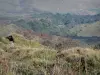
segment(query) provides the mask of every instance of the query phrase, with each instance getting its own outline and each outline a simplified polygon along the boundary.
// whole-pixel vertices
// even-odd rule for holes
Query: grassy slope
[[[100,36],[100,32],[99,34],[100,30],[100,22],[99,21],[91,24],[88,24],[78,25],[70,29],[70,32],[73,33],[77,34],[79,36]]]
[[[15,74],[19,72],[16,72],[20,69],[21,69],[21,73],[18,75],[21,75],[22,72],[22,75],[31,75],[30,73],[32,73],[32,75],[36,75],[40,72],[40,74],[42,69],[43,72],[46,71],[44,67],[44,66],[53,64],[55,59],[56,55],[57,52],[55,50],[46,48],[44,47],[36,41],[31,40],[31,41],[26,39],[22,36],[17,34],[13,34],[13,36],[15,39],[15,45],[13,48],[12,46],[9,42],[9,41],[4,38],[1,38],[0,41],[0,63],[1,61],[0,67],[2,72],[0,72],[0,75],[17,75]],[[10,68],[14,68],[17,70],[15,70],[13,74],[13,71],[9,71],[12,69]],[[6,67],[8,71],[9,70],[8,73],[4,73],[6,72]],[[24,73],[24,71],[28,71],[29,70],[29,74],[28,72]],[[5,67],[5,63],[7,64]],[[4,59],[7,61],[2,60]],[[9,59],[9,63],[8,61]],[[8,68],[9,66],[9,69]],[[30,68],[27,68],[28,67]]]
[[[74,75],[72,74],[76,75],[80,74],[81,75],[96,75],[100,73],[100,55],[100,51],[92,50],[94,49],[82,48],[73,48],[66,50],[62,51],[59,53],[58,54],[56,50],[45,47],[38,43],[38,41],[31,41],[26,39],[21,35],[17,34],[13,34],[13,36],[15,39],[15,46],[13,47],[8,40],[3,37],[0,38],[0,75],[42,75],[40,74],[45,75]]]

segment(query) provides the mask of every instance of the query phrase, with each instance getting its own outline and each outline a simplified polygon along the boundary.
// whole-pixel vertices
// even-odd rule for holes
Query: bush
[[[94,47],[94,49],[100,49],[100,42],[98,45],[97,43]]]

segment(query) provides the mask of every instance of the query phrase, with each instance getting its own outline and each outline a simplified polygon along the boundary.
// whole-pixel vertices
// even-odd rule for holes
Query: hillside
[[[98,0],[0,0],[0,75],[100,75],[100,1]]]
[[[48,34],[53,35],[67,36],[71,35],[69,36],[75,36],[75,34],[70,33],[70,30],[71,28],[76,26],[77,28],[77,25],[85,24],[89,24],[94,23],[100,20],[100,14],[92,15],[79,15],[69,14],[71,13],[67,14],[63,14],[57,13],[58,14],[48,13],[41,13],[39,14],[32,14],[32,15],[21,18],[19,18],[15,20],[14,20],[10,23],[16,24],[14,25],[20,26],[22,27],[30,30],[30,29],[36,32],[39,32]]]
[[[49,48],[42,45],[37,41],[25,39],[25,37],[21,35],[17,34],[14,33],[13,36],[15,40],[14,46],[12,46],[8,40],[4,37],[0,37],[0,74],[3,75],[67,75],[78,75],[76,74],[85,75],[94,75],[94,74],[98,75],[100,73],[99,69],[100,69],[99,65],[100,67],[99,61],[100,63],[100,52],[99,50],[95,50],[87,48],[84,48],[76,47],[64,50],[60,52],[52,48]]]
[[[100,37],[100,21],[90,24],[86,24],[78,25],[70,29],[70,32],[74,34],[74,32],[77,36],[81,36],[88,37],[96,36]]]
[[[9,24],[11,25],[0,25],[0,29],[1,33],[0,31],[0,37],[6,37],[13,34],[14,33],[16,33],[22,35],[27,39],[30,40],[34,40],[32,39],[36,40],[42,44],[46,45],[47,46],[55,48],[57,44],[58,46],[59,44],[63,45],[58,47],[60,47],[64,46],[62,47],[65,48],[69,47],[67,48],[71,47],[75,47],[79,45],[79,41],[78,40],[74,40],[70,38],[66,37],[59,36],[55,35],[51,35],[44,33],[32,31],[31,29],[26,29],[22,27],[18,26],[14,24]],[[70,43],[69,42],[71,43],[67,46],[66,44]]]
[[[71,75],[78,75],[76,74],[85,75],[91,75],[98,74],[100,73],[99,68],[100,70],[99,63],[100,51],[95,49],[99,49],[99,45],[95,46],[95,48],[94,50],[93,47],[85,46],[87,45],[83,46],[83,45],[80,41],[71,39],[72,38],[67,38],[59,36],[42,34],[40,32],[40,34],[30,30],[24,29],[23,27],[19,27],[13,24],[9,24],[11,25],[0,25],[0,46],[0,74],[3,75],[42,75],[40,74],[45,75]],[[15,41],[14,46],[4,37],[8,36],[8,32],[12,35]]]

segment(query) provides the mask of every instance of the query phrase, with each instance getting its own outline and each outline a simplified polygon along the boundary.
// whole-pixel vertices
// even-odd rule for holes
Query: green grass
[[[3,62],[0,63],[4,64],[0,66],[2,67],[0,67],[2,72],[0,72],[1,75],[16,75],[16,73],[20,75],[22,74],[23,75],[36,75],[40,73],[40,74],[45,72],[46,74],[47,72],[45,68],[45,66],[54,64],[54,62],[56,58],[57,53],[56,51],[52,49],[52,50],[46,47],[44,47],[37,41],[31,40],[31,41],[26,39],[26,38],[18,34],[13,34],[13,36],[15,40],[15,46],[13,47],[11,47],[10,42],[6,39],[4,38],[0,39],[0,55],[1,53],[0,57],[1,55],[0,61],[2,60]],[[9,67],[8,72],[9,73],[5,73],[6,71],[6,67]],[[6,61],[5,62],[3,59],[4,57]],[[12,68],[16,69],[14,70],[14,74],[13,71],[13,69]],[[20,70],[20,73],[16,71]],[[7,66],[3,66],[6,64],[7,64]],[[9,62],[6,62],[8,61],[9,59]],[[6,41],[7,43],[4,42]]]
[[[19,46],[30,47],[31,48],[43,46],[37,41],[31,40],[27,40],[26,38],[22,36],[17,34],[13,34],[14,40],[15,40],[15,44]]]

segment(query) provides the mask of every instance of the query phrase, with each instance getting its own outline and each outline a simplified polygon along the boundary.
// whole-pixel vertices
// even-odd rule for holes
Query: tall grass
[[[57,52],[57,50],[51,48],[45,47],[42,45],[37,41],[31,40],[31,41],[26,39],[26,38],[22,36],[17,34],[13,34],[15,41],[14,47],[11,47],[9,41],[7,41],[5,40],[7,39],[3,39],[4,41],[0,40],[0,75],[99,75],[100,73],[100,51],[98,50],[94,50],[89,48],[85,48],[75,47],[70,49],[64,50],[60,52]],[[6,41],[8,43],[3,42]]]

